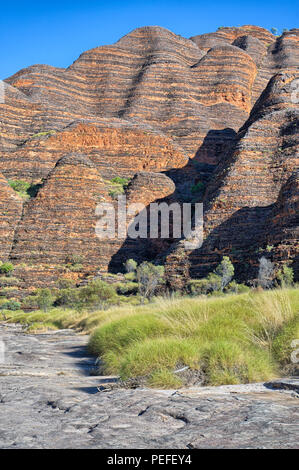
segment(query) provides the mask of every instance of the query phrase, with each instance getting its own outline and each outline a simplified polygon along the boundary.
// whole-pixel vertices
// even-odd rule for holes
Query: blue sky
[[[275,27],[279,29],[298,27],[295,22],[299,15],[299,0],[255,0],[251,1],[217,0],[212,1],[204,0],[152,0],[104,1],[50,0],[49,2],[21,1],[16,0],[12,2],[1,2],[0,17],[0,79],[6,78],[22,68],[37,63],[63,67],[70,65],[83,51],[100,45],[111,44],[130,31],[137,27],[148,25],[160,25],[186,37],[216,30],[220,26],[234,26],[246,24],[253,24],[268,28]]]

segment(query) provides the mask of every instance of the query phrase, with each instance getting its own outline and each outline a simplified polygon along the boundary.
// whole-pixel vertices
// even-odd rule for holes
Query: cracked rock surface
[[[85,348],[87,337],[67,330],[36,335],[25,334],[20,326],[0,324],[0,338],[5,344],[5,357],[0,366],[0,448],[222,448],[298,448],[299,436],[299,380],[295,378],[278,380],[267,384],[254,384],[161,391],[148,389],[117,389],[107,392],[99,392],[97,388],[104,384],[114,382],[116,378],[90,375],[95,366],[95,360],[88,355]]]

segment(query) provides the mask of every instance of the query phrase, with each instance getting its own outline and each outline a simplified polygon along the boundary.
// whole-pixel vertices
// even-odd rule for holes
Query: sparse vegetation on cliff
[[[21,197],[26,200],[32,198],[30,197],[35,197],[38,191],[41,186],[41,184],[35,184],[22,180],[8,180],[8,182],[11,188]]]
[[[128,185],[129,181],[129,179],[120,177],[115,177],[108,182],[111,187],[109,194],[112,198],[117,198],[118,195],[124,194],[125,190]]]

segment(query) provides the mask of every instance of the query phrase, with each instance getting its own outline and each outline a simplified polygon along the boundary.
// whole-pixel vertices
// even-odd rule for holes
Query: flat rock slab
[[[0,448],[182,448],[298,448],[299,437],[298,382],[296,378],[279,380],[265,384],[255,384],[160,391],[149,389],[126,390],[120,389],[98,393],[98,388],[102,383],[115,381],[116,377],[102,377],[89,375],[95,367],[95,360],[86,353],[87,337],[68,330],[36,335],[25,334],[20,326],[0,324],[0,338],[5,342],[5,357],[0,366]]]

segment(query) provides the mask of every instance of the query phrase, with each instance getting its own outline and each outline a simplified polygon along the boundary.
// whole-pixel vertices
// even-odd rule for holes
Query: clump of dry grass
[[[252,340],[263,347],[267,347],[271,352],[274,339],[283,326],[285,324],[293,319],[296,313],[292,308],[290,298],[286,289],[277,289],[275,290],[261,292],[251,297],[251,300],[256,317],[257,323],[257,328],[253,331],[250,332]]]
[[[246,293],[219,297],[185,297],[155,298],[153,302],[143,305],[123,305],[93,312],[79,312],[69,309],[55,308],[47,312],[38,311],[29,313],[5,311],[9,321],[22,323],[31,331],[38,331],[44,328],[74,328],[82,332],[91,333],[89,344],[90,351],[101,358],[103,372],[120,375],[123,379],[148,376],[148,385],[164,388],[177,387],[182,383],[174,373],[177,367],[188,366],[191,370],[203,372],[207,384],[214,385],[266,380],[282,372],[281,365],[289,361],[291,340],[297,338],[299,321],[299,289],[278,289],[276,290]]]

